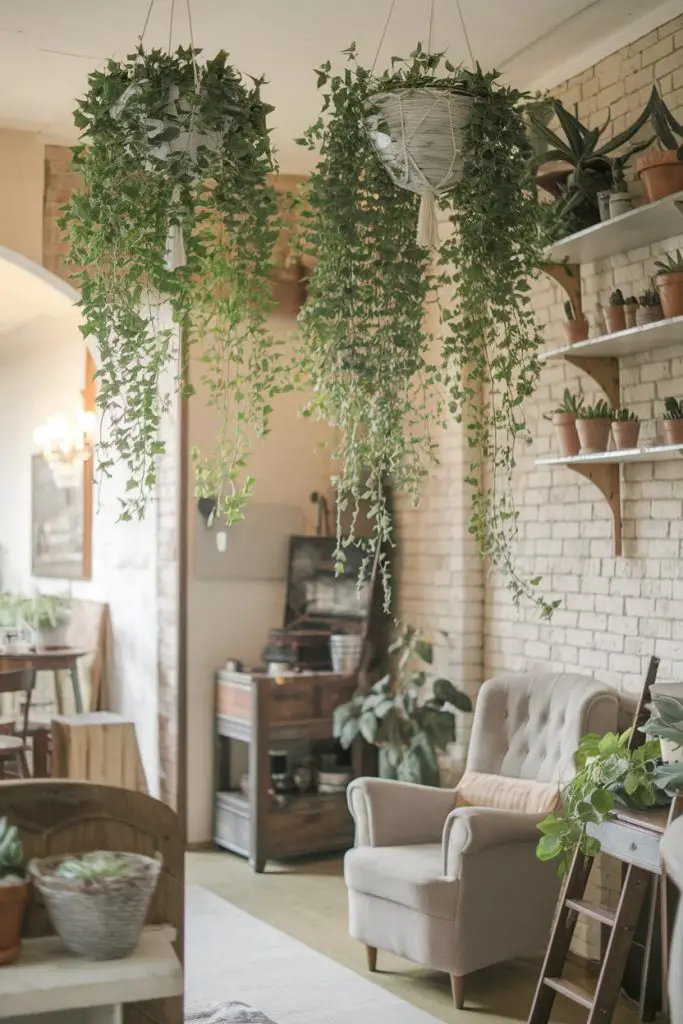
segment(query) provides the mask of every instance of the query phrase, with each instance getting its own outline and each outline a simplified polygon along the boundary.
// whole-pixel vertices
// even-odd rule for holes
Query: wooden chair
[[[79,854],[95,850],[121,850],[149,855],[159,852],[163,858],[163,867],[147,918],[147,925],[171,925],[176,933],[175,947],[179,960],[183,963],[184,893],[184,852],[179,818],[168,806],[144,794],[86,782],[29,779],[0,782],[0,807],[11,823],[19,827],[27,859],[68,853]],[[181,996],[127,1005],[123,1013],[123,1024],[183,1024],[183,1000]],[[28,938],[55,934],[42,902],[33,890],[24,925],[24,936]]]
[[[0,778],[4,773],[5,764],[13,762],[16,772],[20,778],[26,778],[30,775],[26,753],[31,699],[35,680],[35,672],[26,668],[11,671],[0,672],[0,694],[15,693],[24,693],[24,698],[19,725],[12,723],[12,734],[0,734]]]

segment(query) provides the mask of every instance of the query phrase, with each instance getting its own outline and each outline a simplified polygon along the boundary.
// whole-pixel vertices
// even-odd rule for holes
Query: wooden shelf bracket
[[[581,276],[580,264],[568,263],[545,263],[541,265],[541,270],[549,276],[565,291],[571,302],[576,316],[582,314]]]
[[[603,357],[589,358],[567,354],[564,358],[568,362],[576,366],[593,379],[605,393],[610,403],[614,409],[618,409],[620,405],[620,389],[619,362],[616,357]]]
[[[610,463],[611,464],[581,465],[575,464],[568,467],[593,483],[601,492],[605,498],[611,510],[613,522],[613,553],[615,557],[622,555],[622,532],[620,482],[620,468],[618,464]]]

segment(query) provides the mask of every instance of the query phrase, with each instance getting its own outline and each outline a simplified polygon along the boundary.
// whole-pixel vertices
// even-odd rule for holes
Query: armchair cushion
[[[348,806],[356,823],[356,845],[378,847],[433,843],[440,842],[446,818],[455,805],[455,791],[377,778],[359,778],[350,784],[347,791]]]
[[[456,807],[467,807],[498,808],[504,810],[538,814],[547,813],[556,809],[560,802],[560,794],[558,786],[554,783],[544,783],[531,779],[520,779],[466,770],[456,788]]]
[[[425,843],[411,846],[362,847],[351,850],[346,854],[344,864],[345,881],[348,888],[357,892],[389,901],[400,906],[408,907],[432,917],[453,919],[457,896],[457,885],[452,878],[445,877],[443,871],[443,853],[441,843]]]

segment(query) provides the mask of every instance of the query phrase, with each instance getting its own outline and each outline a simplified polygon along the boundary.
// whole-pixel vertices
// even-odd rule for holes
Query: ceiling
[[[195,44],[210,54],[224,47],[241,70],[256,75],[265,73],[269,81],[267,97],[277,108],[272,116],[273,137],[283,171],[300,172],[309,169],[312,157],[292,142],[317,115],[319,103],[312,69],[327,58],[334,61],[341,49],[356,40],[363,62],[372,63],[391,0],[190,0]],[[75,97],[83,94],[88,72],[112,55],[120,58],[133,48],[143,26],[150,0],[0,0],[0,126],[43,132],[52,141],[72,142],[75,138],[71,120]],[[643,23],[643,31],[669,17],[683,9],[683,0],[460,0],[475,58],[485,67],[498,67],[515,85],[525,86],[564,70],[565,61],[609,40],[616,30],[635,30]],[[394,9],[379,57],[380,67],[395,53],[405,54],[427,36],[429,0],[394,0]],[[171,10],[175,9],[172,44],[189,43],[187,0],[154,0],[144,43],[168,47]],[[468,61],[456,0],[435,0],[433,49],[447,49],[453,63]],[[576,69],[593,62],[587,58]]]

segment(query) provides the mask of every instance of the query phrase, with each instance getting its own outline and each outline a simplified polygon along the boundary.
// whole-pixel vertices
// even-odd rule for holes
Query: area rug
[[[191,885],[186,892],[186,1019],[202,1024],[220,1024],[224,1021],[284,1024],[442,1024],[436,1019],[300,942],[262,922],[201,887]],[[228,1016],[229,1012],[242,1013],[242,1017]]]

